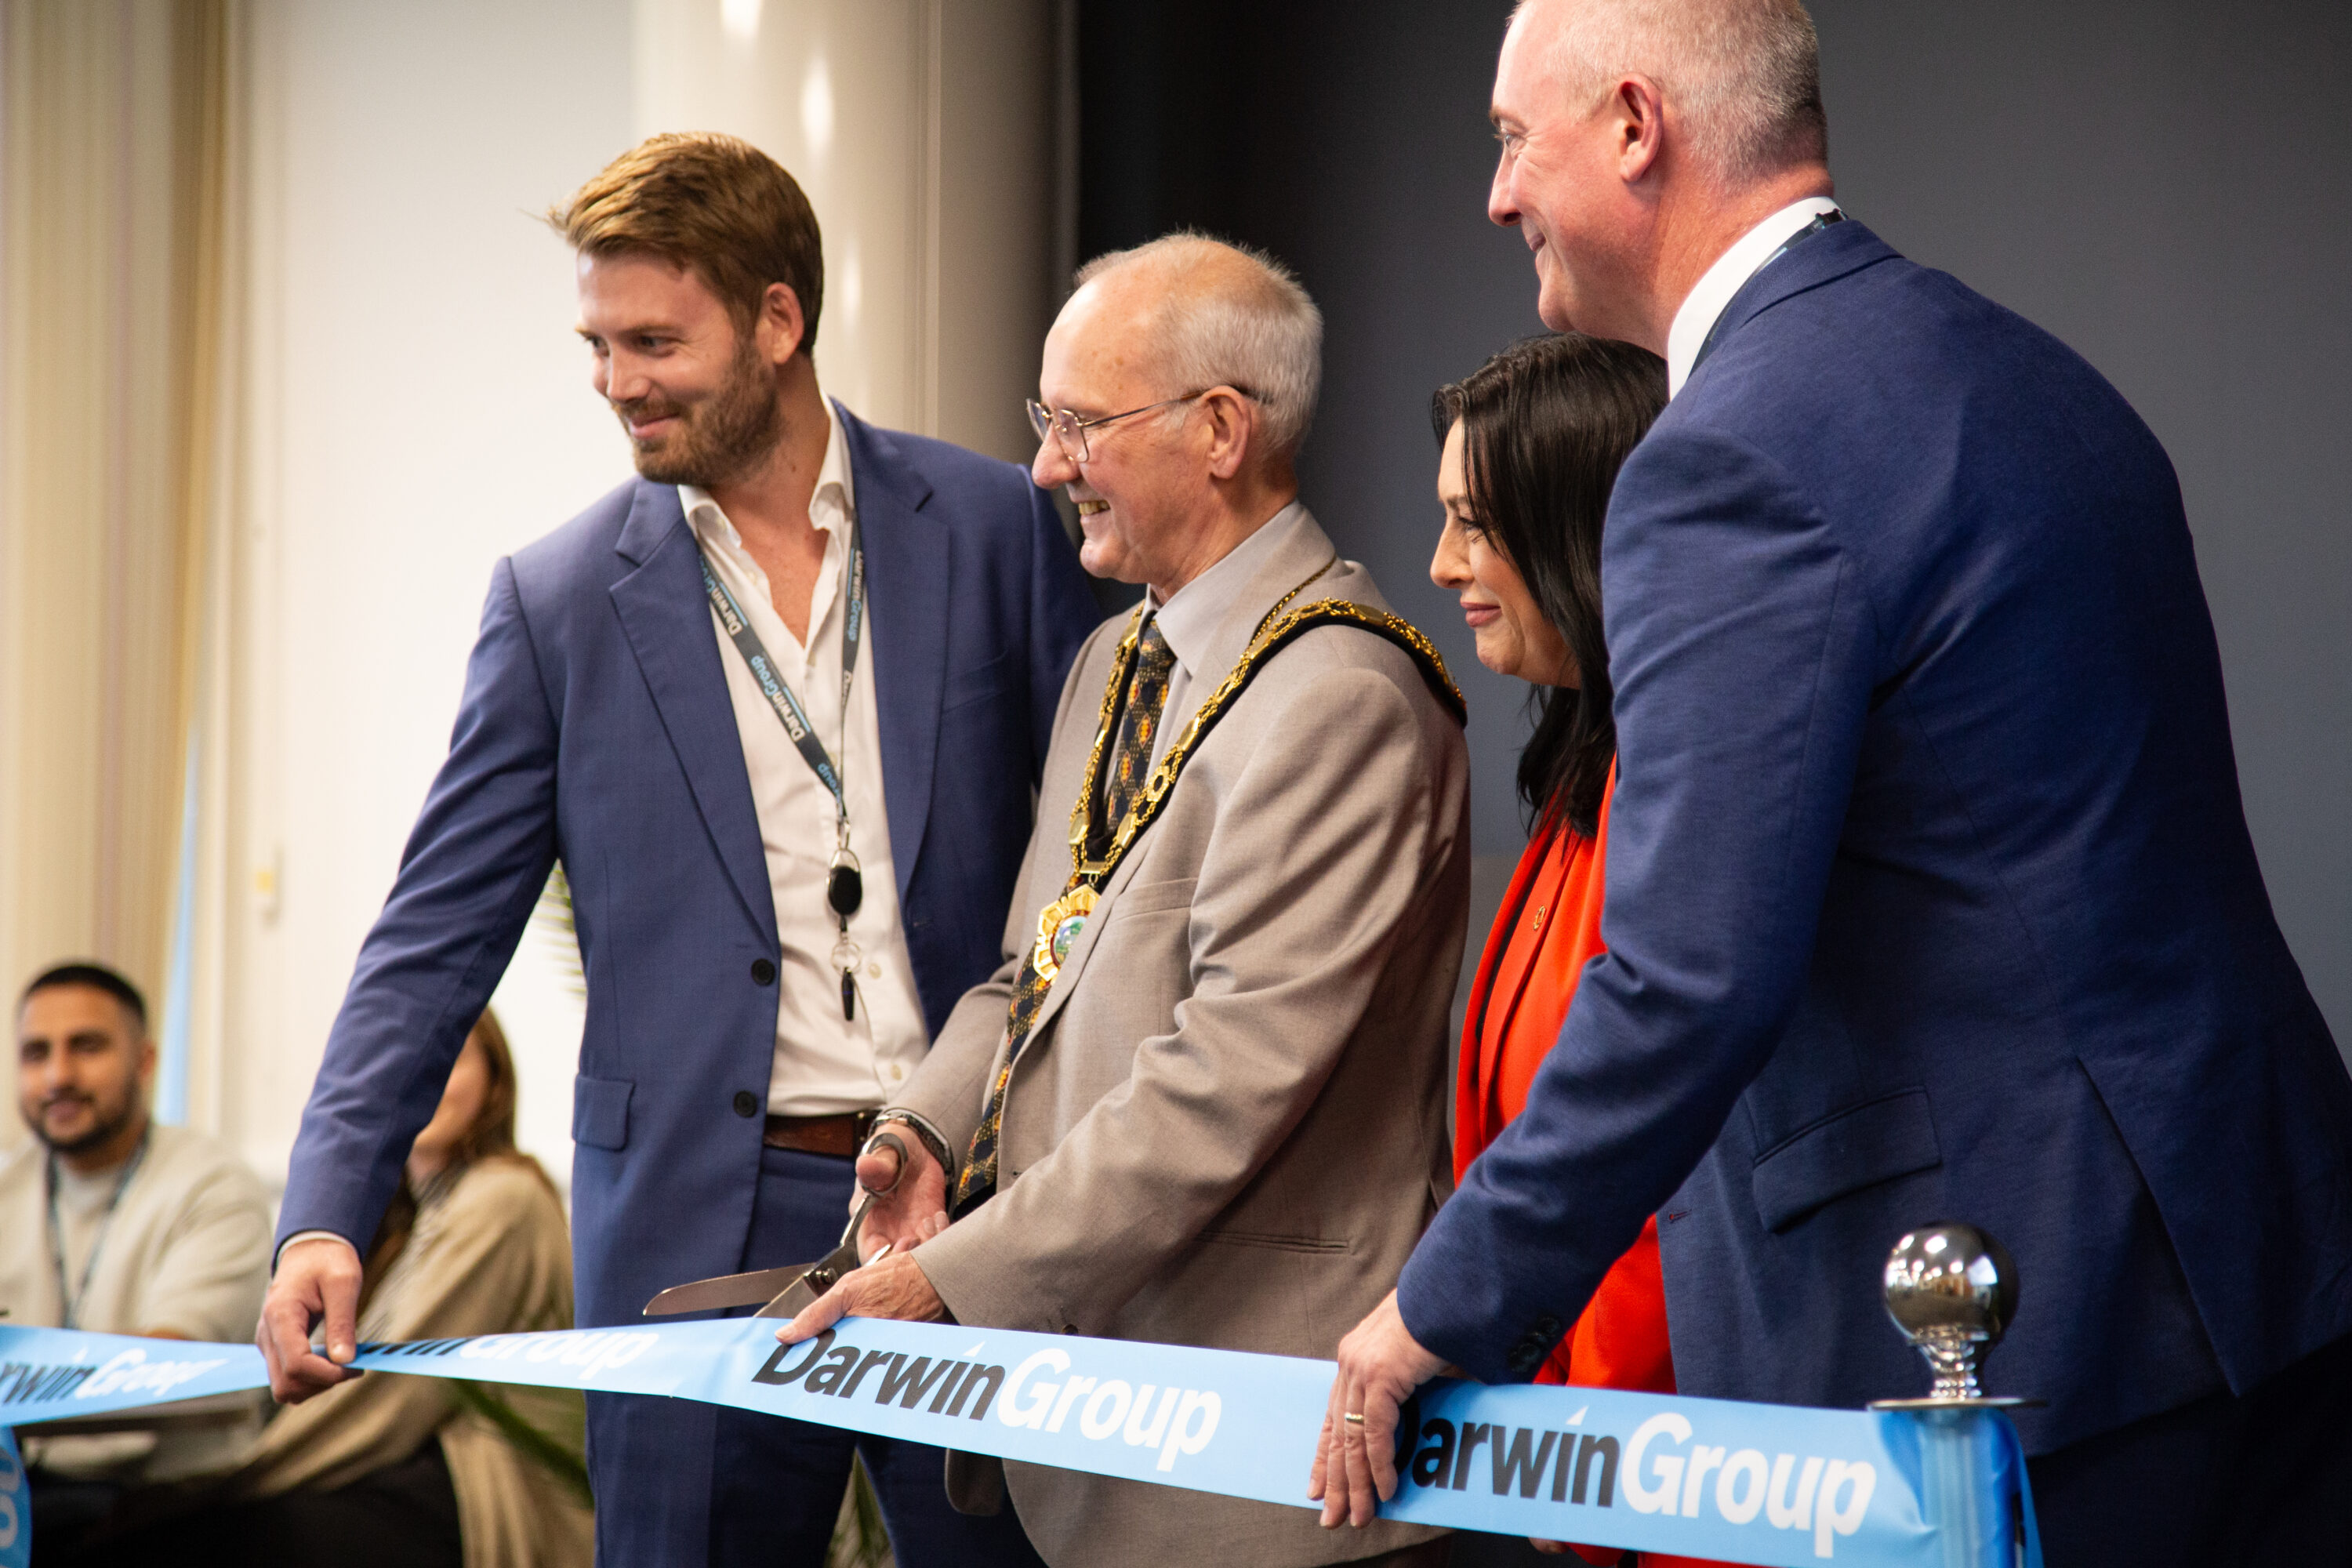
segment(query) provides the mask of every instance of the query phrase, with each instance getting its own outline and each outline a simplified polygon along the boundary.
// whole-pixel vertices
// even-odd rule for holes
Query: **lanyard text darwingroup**
[[[834,797],[836,810],[836,840],[828,874],[826,899],[838,921],[840,934],[831,956],[839,973],[845,1021],[855,1020],[856,971],[862,953],[848,935],[848,921],[862,904],[862,873],[850,844],[851,829],[841,762],[824,747],[799,699],[783,678],[739,604],[717,576],[707,554],[698,545],[698,557],[710,606],[804,762]],[[843,624],[839,734],[842,757],[845,757],[851,696],[863,631],[864,582],[862,544],[856,517],[851,517],[848,536],[849,589]]]

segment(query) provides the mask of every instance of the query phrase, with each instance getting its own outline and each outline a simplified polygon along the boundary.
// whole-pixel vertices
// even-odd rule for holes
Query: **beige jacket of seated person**
[[[573,1568],[593,1559],[593,1514],[547,1467],[520,1451],[489,1419],[463,1404],[449,1382],[427,1376],[377,1372],[278,1413],[245,1467],[226,1482],[231,1498],[266,1498],[300,1489],[330,1491],[407,1458],[436,1436],[452,1476],[467,1568]],[[378,1285],[358,1326],[361,1340],[391,1342],[571,1327],[572,1306],[567,1224],[557,1196],[535,1168],[520,1156],[490,1156],[476,1162],[423,1195],[412,1235]],[[583,1420],[581,1395],[568,1391],[478,1384],[532,1426],[576,1451]]]
[[[110,1333],[166,1332],[200,1342],[251,1341],[268,1278],[272,1225],[270,1199],[262,1183],[227,1146],[183,1127],[153,1125],[143,1155],[107,1215],[120,1173],[79,1181],[61,1171],[58,1205],[68,1275],[80,1289],[75,1328]],[[258,1431],[264,1402],[257,1397],[250,1419],[163,1434],[137,1432],[47,1439],[28,1436],[27,1459],[61,1475],[151,1483],[226,1468],[237,1462]],[[51,1237],[47,1149],[36,1142],[0,1163],[0,1324],[62,1327],[64,1307]]]

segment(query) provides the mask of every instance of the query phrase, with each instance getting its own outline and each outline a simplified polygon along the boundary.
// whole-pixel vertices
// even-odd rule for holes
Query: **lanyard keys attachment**
[[[831,954],[832,963],[839,973],[845,1021],[854,1021],[856,989],[855,975],[863,959],[862,948],[845,933],[835,942]]]

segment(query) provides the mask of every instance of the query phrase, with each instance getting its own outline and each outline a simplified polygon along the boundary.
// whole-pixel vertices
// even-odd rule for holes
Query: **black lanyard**
[[[862,904],[862,872],[850,844],[851,830],[841,765],[825,748],[795,693],[784,679],[739,604],[719,580],[698,542],[698,557],[710,605],[801,756],[835,801],[837,838],[827,878],[827,902],[838,920],[842,936],[833,956],[840,972],[845,1020],[854,1019],[856,961],[862,956],[847,937],[848,920]],[[862,542],[854,512],[849,521],[848,550],[849,589],[843,626],[840,732],[844,757],[856,666],[863,636],[864,584]]]
[[[115,1185],[83,1267],[79,1286],[68,1291],[61,1219],[58,1208],[57,1155],[52,1152],[47,1164],[47,1190],[48,1215],[48,1237],[61,1308],[61,1327],[76,1329],[79,1308],[83,1301],[120,1201],[142,1163],[152,1132],[152,1126],[142,1137]]]
[[[784,679],[735,599],[717,577],[706,554],[698,543],[698,556],[709,599],[721,624],[761,687],[763,695],[804,760],[835,800],[840,847],[847,847],[848,815],[841,769],[818,737],[799,700]],[[850,589],[842,634],[841,725],[844,752],[856,664],[863,632],[863,558],[857,526],[853,517],[849,537]]]

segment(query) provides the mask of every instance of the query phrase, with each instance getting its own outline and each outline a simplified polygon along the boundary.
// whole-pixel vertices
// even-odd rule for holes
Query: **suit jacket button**
[[[737,1115],[747,1119],[755,1115],[759,1108],[759,1101],[753,1094],[747,1090],[740,1090],[733,1096],[732,1106]]]
[[[754,961],[751,967],[751,976],[755,984],[764,987],[774,983],[777,973],[776,965],[765,957]]]

